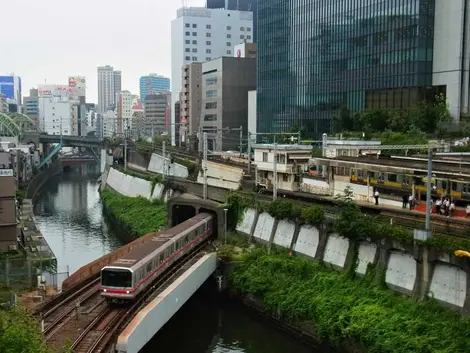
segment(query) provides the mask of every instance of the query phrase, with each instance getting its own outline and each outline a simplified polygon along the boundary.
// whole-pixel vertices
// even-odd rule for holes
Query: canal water
[[[260,353],[325,353],[330,351],[325,349],[314,349],[269,325],[263,320],[236,304],[221,300],[206,286],[185,304],[182,308],[144,348],[142,353]],[[114,250],[129,241],[124,234],[120,234],[104,217],[98,191],[98,170],[83,166],[51,179],[42,190],[35,204],[35,212],[37,225],[53,250],[58,260],[59,272],[68,269],[70,273],[99,257]]]

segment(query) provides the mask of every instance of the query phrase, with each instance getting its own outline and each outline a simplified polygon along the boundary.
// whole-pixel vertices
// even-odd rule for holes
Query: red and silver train
[[[134,300],[140,293],[177,260],[183,256],[191,252],[193,248],[211,236],[213,232],[213,215],[206,213],[201,213],[197,215],[153,238],[151,242],[145,244],[131,251],[122,258],[109,265],[104,267],[101,271],[101,295],[106,298],[108,302],[117,303],[124,303]]]

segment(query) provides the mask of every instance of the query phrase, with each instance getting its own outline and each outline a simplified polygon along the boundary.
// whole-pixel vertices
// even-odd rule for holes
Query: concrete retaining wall
[[[470,271],[469,262],[464,258],[457,258],[452,254],[444,253],[418,245],[405,246],[390,238],[384,238],[379,244],[369,241],[363,241],[358,244],[356,273],[361,276],[365,275],[369,265],[375,265],[385,271],[385,283],[392,290],[405,294],[421,298],[428,297],[433,298],[445,306],[455,308],[466,314],[470,314],[470,282],[467,278]],[[275,245],[316,260],[321,260],[326,264],[337,270],[348,270],[353,264],[354,250],[350,240],[311,225],[305,225],[297,226],[292,222],[284,220],[276,220],[267,213],[259,213],[254,209],[247,209],[236,229],[238,233],[252,237],[256,240],[269,246]]]
[[[222,164],[218,163],[211,162],[207,162],[207,169],[208,185],[224,188],[232,190],[236,190],[240,188],[244,173],[243,169]],[[197,181],[200,183],[204,183],[203,172],[204,171],[200,171]]]
[[[56,161],[51,164],[49,168],[47,168],[35,175],[33,179],[29,183],[25,194],[25,198],[28,199],[34,200],[36,194],[39,190],[51,177],[62,173],[63,169],[60,161]]]
[[[142,196],[150,200],[157,199],[162,199],[164,187],[162,184],[156,184],[152,191],[152,184],[150,181],[127,175],[111,167],[108,172],[107,168],[102,175],[102,181],[103,185],[107,186],[119,193],[125,196],[132,197]]]
[[[170,164],[170,160],[166,157],[166,165],[168,169],[166,175],[168,175],[183,178],[189,177],[188,168],[182,165],[175,163]],[[148,171],[156,173],[163,174],[164,162],[164,157],[158,154],[153,153],[150,160],[148,167],[147,166]]]

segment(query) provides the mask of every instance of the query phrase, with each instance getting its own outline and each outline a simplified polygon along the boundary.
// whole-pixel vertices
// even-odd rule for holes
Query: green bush
[[[14,306],[8,309],[0,311],[0,352],[5,353],[51,353],[44,343],[42,334],[41,334],[39,326],[30,315],[28,315],[20,306]]]
[[[325,219],[325,213],[323,208],[318,206],[309,206],[311,207],[302,208],[301,211],[301,216],[303,220],[307,223],[314,225],[318,225],[322,223]]]
[[[129,197],[121,195],[113,191],[107,190],[102,191],[102,199],[104,203],[119,223],[120,222],[129,227],[133,235],[140,236],[159,230],[158,229],[167,225],[167,207],[163,202],[158,200],[152,201],[142,197]]]
[[[304,259],[285,255],[267,255],[264,250],[256,250],[235,268],[230,280],[233,287],[242,293],[255,295],[262,299],[268,310],[281,313],[282,317],[295,321],[315,323],[318,335],[335,343],[349,339],[364,344],[370,353],[408,353],[413,352],[428,353],[435,352],[444,353],[467,352],[470,345],[470,319],[461,317],[453,311],[441,308],[438,304],[430,302],[418,302],[382,288],[377,282],[377,276],[371,273],[359,280],[352,279],[345,273],[329,271],[318,263]]]

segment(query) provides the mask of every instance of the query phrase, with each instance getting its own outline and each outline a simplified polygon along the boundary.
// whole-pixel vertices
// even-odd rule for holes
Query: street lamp
[[[224,242],[226,246],[227,243],[227,215],[228,209],[226,208],[224,208]]]

